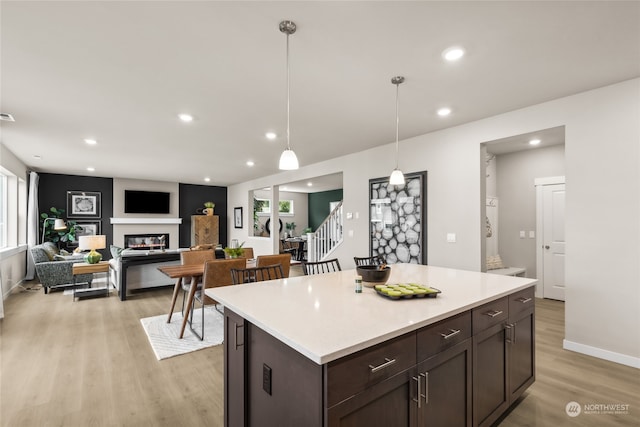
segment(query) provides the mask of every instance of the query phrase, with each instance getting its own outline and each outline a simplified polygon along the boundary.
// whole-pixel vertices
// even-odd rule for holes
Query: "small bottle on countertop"
[[[362,276],[358,275],[357,275],[355,279],[355,292],[358,293],[362,293]]]

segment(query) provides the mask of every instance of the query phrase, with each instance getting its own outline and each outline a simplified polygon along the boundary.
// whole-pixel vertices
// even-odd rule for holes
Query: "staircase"
[[[312,262],[319,261],[329,258],[332,253],[343,241],[343,204],[341,201],[330,213],[327,217],[314,233],[307,233],[307,260]]]

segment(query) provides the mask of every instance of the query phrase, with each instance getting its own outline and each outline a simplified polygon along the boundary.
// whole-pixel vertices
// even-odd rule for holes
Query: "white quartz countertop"
[[[363,287],[363,293],[355,293],[356,269],[321,275],[294,277],[279,280],[207,289],[206,294],[318,364],[323,364],[439,321],[488,302],[529,287],[538,282],[534,279],[530,279],[411,264],[395,264],[391,266],[391,275],[387,283],[403,283],[410,282],[430,285],[442,291],[436,298],[421,298],[392,300],[377,294],[373,288]]]

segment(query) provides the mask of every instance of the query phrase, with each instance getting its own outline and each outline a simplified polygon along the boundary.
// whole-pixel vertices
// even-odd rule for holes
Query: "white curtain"
[[[38,197],[39,175],[35,172],[31,171],[29,175],[29,186],[27,212],[27,244],[29,249],[38,244],[39,230],[39,214]],[[33,280],[35,277],[35,266],[29,250],[27,253],[27,267],[25,280]]]

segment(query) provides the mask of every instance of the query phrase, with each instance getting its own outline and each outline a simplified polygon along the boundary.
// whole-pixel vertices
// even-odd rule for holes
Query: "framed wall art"
[[[76,225],[76,240],[81,236],[101,235],[101,221],[97,220],[98,221],[75,221]]]
[[[243,218],[242,214],[243,208],[241,207],[235,207],[234,210],[234,228],[240,229],[243,228]]]
[[[405,263],[427,264],[427,240],[426,193],[427,171],[405,174],[405,184],[401,186],[390,185],[388,177],[373,179],[369,180],[370,190],[369,196],[370,202],[370,255],[383,255],[388,264]]]
[[[101,218],[101,192],[67,191],[67,218]]]

